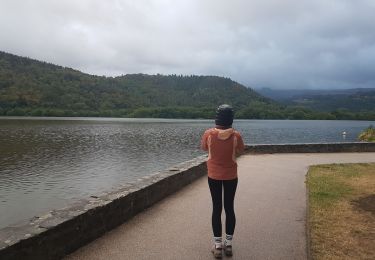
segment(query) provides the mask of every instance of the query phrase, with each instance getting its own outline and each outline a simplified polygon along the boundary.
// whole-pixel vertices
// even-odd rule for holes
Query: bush
[[[373,126],[371,125],[362,132],[360,134],[358,137],[358,138],[360,141],[375,142],[375,130]]]

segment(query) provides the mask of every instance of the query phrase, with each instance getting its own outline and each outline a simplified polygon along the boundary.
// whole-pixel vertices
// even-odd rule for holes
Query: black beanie
[[[222,105],[221,105],[217,108],[216,113],[215,124],[221,126],[231,126],[233,122],[234,114],[233,109],[230,105],[224,104]]]

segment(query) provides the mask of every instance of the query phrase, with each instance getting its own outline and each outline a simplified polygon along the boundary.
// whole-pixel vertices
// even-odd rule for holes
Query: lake
[[[151,174],[203,154],[199,149],[200,138],[205,129],[213,126],[213,120],[137,119],[103,118],[54,118],[0,117],[0,228],[41,214],[55,208],[61,208],[81,198],[86,198],[114,188],[120,184],[136,181],[140,177]],[[375,122],[365,121],[329,121],[287,120],[237,120],[233,126],[242,133],[245,143],[250,144],[271,143],[355,142],[359,132]],[[342,134],[343,130],[347,133],[344,139]]]

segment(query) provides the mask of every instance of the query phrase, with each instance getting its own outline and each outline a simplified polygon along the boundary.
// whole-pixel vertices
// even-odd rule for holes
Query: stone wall
[[[275,153],[312,153],[349,152],[375,152],[375,143],[361,142],[354,142],[350,143],[316,143],[294,144],[269,144],[247,145],[246,148],[246,153],[256,154]]]
[[[129,219],[141,211],[154,204],[158,201],[180,189],[200,177],[206,174],[206,156],[202,156],[175,166],[165,171],[141,178],[134,183],[122,186],[118,190],[97,196],[93,196],[88,199],[77,202],[67,208],[51,211],[45,215],[31,219],[28,223],[21,223],[0,230],[0,260],[15,259],[25,260],[30,259],[40,260],[45,259],[59,259],[95,239]]]
[[[59,259],[95,239],[129,219],[141,211],[149,207],[158,201],[173,193],[202,176],[206,175],[205,155],[175,166],[165,171],[141,178],[134,183],[121,186],[117,190],[79,201],[64,209],[53,210],[46,214],[32,219],[26,223],[19,223],[0,230],[0,260],[15,259]],[[296,144],[274,145],[250,145],[246,147],[246,153],[258,154],[265,153],[288,153],[311,152],[375,152],[375,143],[336,143],[332,144]]]

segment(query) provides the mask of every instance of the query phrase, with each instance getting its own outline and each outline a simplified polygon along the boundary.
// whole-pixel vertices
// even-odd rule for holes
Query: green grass
[[[358,176],[358,173],[355,173],[352,165],[333,164],[331,165],[322,165],[314,166],[310,167],[308,176],[309,176],[307,184],[310,191],[309,197],[311,202],[315,206],[323,207],[332,206],[335,202],[341,198],[346,197],[351,194],[352,194],[353,190],[350,185],[347,184],[343,181],[339,179],[344,178],[352,178]]]
[[[308,222],[311,240],[311,253],[313,259],[375,259],[375,248],[368,242],[371,240],[375,241],[375,233],[370,230],[375,230],[375,214],[358,209],[353,202],[359,198],[368,196],[375,193],[375,163],[361,163],[359,164],[340,164],[318,165],[310,167],[307,178],[306,184],[309,192],[308,196],[309,202],[309,217]]]

